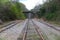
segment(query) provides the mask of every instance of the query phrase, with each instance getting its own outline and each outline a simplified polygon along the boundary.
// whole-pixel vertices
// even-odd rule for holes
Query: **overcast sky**
[[[20,0],[20,3],[21,1],[24,5],[25,3],[26,8],[30,10],[34,8],[36,5],[41,4],[44,2],[41,0]]]

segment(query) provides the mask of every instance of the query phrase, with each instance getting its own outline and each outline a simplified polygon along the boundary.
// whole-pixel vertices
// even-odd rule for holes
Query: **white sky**
[[[24,5],[25,3],[26,8],[30,10],[34,8],[36,5],[41,4],[44,2],[41,0],[20,0],[20,3],[21,1]]]

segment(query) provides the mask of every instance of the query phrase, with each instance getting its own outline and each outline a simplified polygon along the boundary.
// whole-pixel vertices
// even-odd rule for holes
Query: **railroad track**
[[[23,39],[21,40],[26,40],[27,36],[28,29],[29,21],[28,19],[28,23],[27,21],[25,28],[25,31],[23,35]]]
[[[60,32],[60,29],[58,29],[55,27],[46,23],[40,22],[48,26],[49,27],[50,27]]]
[[[21,22],[13,22],[8,24],[4,26],[2,26],[4,27],[0,29],[0,33],[1,33],[6,30],[11,28],[17,24]]]
[[[29,19],[28,22],[26,24],[25,28],[24,28],[23,33],[20,34],[20,36],[18,40],[44,40],[43,36],[40,30],[38,29],[38,26],[34,24],[34,22],[32,21],[29,22]],[[22,37],[21,37],[22,34]],[[31,23],[30,22],[31,22]]]
[[[42,33],[39,27],[32,21],[33,25],[34,24],[36,31],[40,37],[40,40],[44,40],[43,34]]]

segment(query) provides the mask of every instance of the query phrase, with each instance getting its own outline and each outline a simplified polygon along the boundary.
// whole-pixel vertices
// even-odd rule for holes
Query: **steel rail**
[[[38,36],[40,37],[40,40],[44,40],[44,38],[41,31],[39,29],[38,31],[38,26],[32,21],[33,24]],[[28,31],[29,21],[28,19],[28,23],[27,21],[25,28],[23,35],[23,39],[21,40],[26,40]]]
[[[5,29],[4,29],[0,30],[0,34],[1,33],[6,30],[11,28],[21,22],[14,23],[16,22],[12,23],[13,25],[9,24],[4,27]],[[10,27],[5,28],[7,26],[8,26]],[[8,25],[12,25],[10,26]]]
[[[60,30],[56,28],[55,27],[50,25],[46,23],[40,22],[43,24],[44,24],[49,27],[54,29],[55,30],[60,32]]]
[[[25,31],[23,35],[23,39],[21,40],[26,40],[28,30],[29,20],[28,20],[25,26],[25,30],[23,31]]]
[[[37,33],[40,37],[40,40],[44,40],[43,34],[42,33],[39,27],[32,21],[32,22],[34,25],[35,29]]]

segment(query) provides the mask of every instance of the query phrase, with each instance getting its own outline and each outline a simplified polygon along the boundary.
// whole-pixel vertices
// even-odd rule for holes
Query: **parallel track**
[[[50,25],[46,23],[40,22],[48,26],[49,27],[50,27],[60,32],[60,30],[56,28],[55,27]]]
[[[34,25],[34,28],[38,36],[39,36],[39,40],[44,40],[43,34],[42,34],[41,30],[39,30],[37,25],[31,20],[33,25]],[[29,20],[28,19],[27,26],[25,28],[23,36],[23,39],[21,40],[27,40],[27,38],[29,27],[28,29],[29,24]]]
[[[39,27],[32,21],[33,25],[34,24],[36,31],[40,37],[40,40],[44,40],[43,34],[42,33]]]
[[[1,33],[6,30],[11,28],[21,22],[14,23],[16,22],[12,22],[12,23],[5,25],[2,29],[1,31],[0,29],[0,33]],[[14,25],[11,25],[12,24]],[[12,26],[9,26],[10,25]],[[10,27],[7,27],[8,26]],[[5,27],[6,27],[6,28],[5,29]],[[4,29],[3,30],[3,28],[4,28]]]
[[[23,38],[22,40],[26,40],[28,28],[29,19],[28,22],[26,24],[24,29],[26,29],[22,31],[24,31]]]

